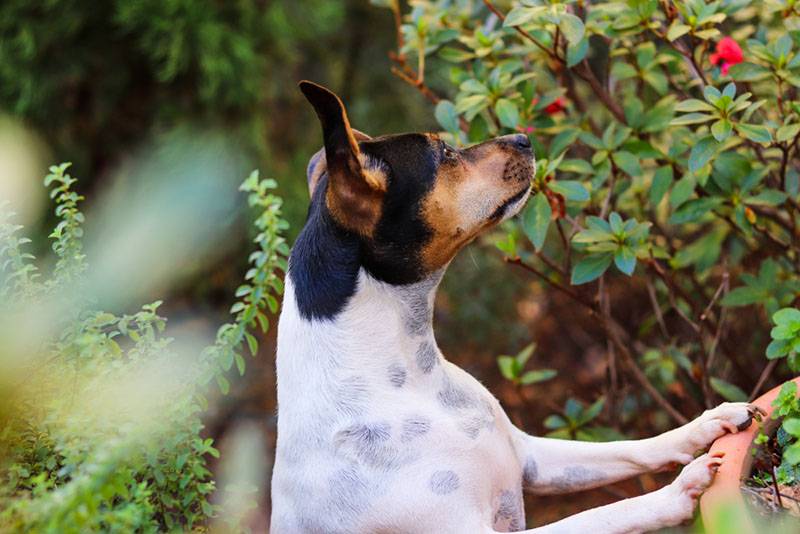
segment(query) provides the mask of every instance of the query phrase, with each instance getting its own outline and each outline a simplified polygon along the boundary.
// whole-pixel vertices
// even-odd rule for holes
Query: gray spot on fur
[[[522,492],[519,490],[515,491],[505,490],[500,493],[498,498],[498,502],[493,521],[494,528],[501,531],[512,532],[523,530],[525,526],[524,508]]]
[[[430,479],[430,487],[432,492],[439,495],[445,495],[453,492],[459,488],[460,484],[460,480],[457,474],[451,470],[441,470],[433,473]]]
[[[550,485],[554,488],[561,491],[572,491],[578,489],[585,488],[605,479],[606,475],[601,471],[589,469],[583,466],[572,466],[565,469],[563,475],[552,479]]]
[[[413,416],[405,419],[402,424],[402,429],[400,439],[401,442],[406,443],[429,432],[431,427],[431,420],[422,416]]]
[[[429,328],[432,322],[432,316],[433,312],[431,304],[431,295],[438,285],[442,277],[443,271],[440,271],[419,282],[402,286],[399,289],[401,298],[404,302],[406,307],[405,328],[408,335],[414,336],[423,335]]]
[[[354,375],[345,378],[339,383],[336,389],[335,402],[335,409],[339,412],[351,416],[356,416],[363,412],[368,396],[369,391],[366,379],[362,376]]]
[[[328,520],[337,524],[341,528],[350,524],[366,510],[369,504],[370,493],[367,482],[357,467],[349,467],[335,471],[329,480],[330,496],[325,512]],[[313,532],[328,532],[333,530],[333,525],[329,524],[322,518],[306,517],[304,522],[313,521],[317,528],[305,528]],[[311,527],[307,523],[305,527]]]
[[[383,421],[368,424],[360,423],[351,425],[337,432],[334,437],[334,443],[340,452],[351,455],[353,459],[368,467],[384,471],[395,470],[412,459],[412,455],[401,451],[391,443],[391,428],[388,422]]]
[[[389,366],[388,371],[389,380],[392,385],[398,388],[402,387],[405,383],[407,376],[407,371],[402,365],[398,364],[393,364]]]
[[[473,416],[475,417],[470,417],[460,422],[459,426],[462,432],[463,432],[471,439],[476,439],[479,435],[481,430],[486,429],[488,430],[494,427],[494,419],[483,416]]]
[[[526,486],[532,486],[537,480],[539,475],[538,472],[538,467],[537,463],[533,457],[528,456],[525,462],[523,470],[523,481]]]
[[[417,364],[424,374],[429,374],[439,362],[437,350],[433,343],[429,341],[424,341],[419,346],[416,353],[416,358]]]
[[[457,386],[451,381],[449,377],[445,377],[442,388],[437,395],[439,401],[444,407],[452,409],[465,409],[477,407],[477,401],[475,397],[461,387]]]

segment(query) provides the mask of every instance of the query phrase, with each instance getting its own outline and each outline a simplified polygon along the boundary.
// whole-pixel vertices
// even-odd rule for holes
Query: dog
[[[563,494],[597,487],[676,464],[687,464],[673,482],[657,491],[589,510],[528,532],[566,532],[631,533],[677,525],[692,517],[698,497],[711,482],[721,458],[694,455],[722,435],[749,426],[756,410],[747,403],[724,403],[683,426],[651,439],[595,444],[530,436],[514,426],[495,397],[477,380],[444,358],[434,339],[432,315],[435,293],[447,266],[459,250],[485,230],[517,214],[528,200],[535,164],[529,138],[521,134],[503,136],[466,148],[451,147],[436,135],[413,133],[372,138],[351,128],[343,102],[330,90],[304,80],[299,87],[314,109],[322,127],[324,148],[311,159],[307,172],[311,200],[307,220],[291,252],[277,342],[278,435],[272,482],[272,533],[488,533],[524,530],[523,490],[539,495]]]

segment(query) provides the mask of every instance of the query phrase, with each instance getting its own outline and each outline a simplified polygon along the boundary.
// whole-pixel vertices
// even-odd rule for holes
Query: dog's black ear
[[[328,189],[326,193],[326,202],[334,218],[346,227],[363,235],[370,235],[380,216],[381,202],[387,185],[385,174],[363,168],[356,132],[351,128],[344,105],[339,97],[325,87],[303,80],[298,86],[314,108],[322,127],[324,144],[325,165],[328,175]],[[323,169],[317,167],[323,163],[320,157],[315,156],[309,166],[309,186],[312,190],[316,183],[311,183],[311,175],[315,173],[318,179]],[[311,168],[317,158],[316,165]]]

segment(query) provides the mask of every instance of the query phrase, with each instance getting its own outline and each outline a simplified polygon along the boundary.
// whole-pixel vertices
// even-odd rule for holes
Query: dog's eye
[[[458,154],[456,149],[444,143],[442,153],[443,159],[447,160],[456,159]]]

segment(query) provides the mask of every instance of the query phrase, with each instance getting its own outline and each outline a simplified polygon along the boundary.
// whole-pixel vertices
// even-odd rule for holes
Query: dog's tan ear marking
[[[322,175],[327,172],[327,165],[325,153],[325,148],[323,147],[312,156],[307,166],[307,180],[310,196],[313,196],[314,191]],[[352,127],[353,135],[358,142],[365,141],[372,139],[370,136]]]
[[[380,216],[382,200],[387,186],[384,174],[364,169],[358,143],[359,137],[369,139],[366,135],[351,129],[344,105],[338,96],[322,86],[303,80],[298,86],[314,108],[322,127],[323,133],[325,162],[318,158],[315,167],[320,167],[320,171],[309,169],[309,187],[313,190],[321,173],[323,162],[328,173],[328,189],[326,193],[326,203],[334,218],[345,227],[362,235],[371,236]]]

